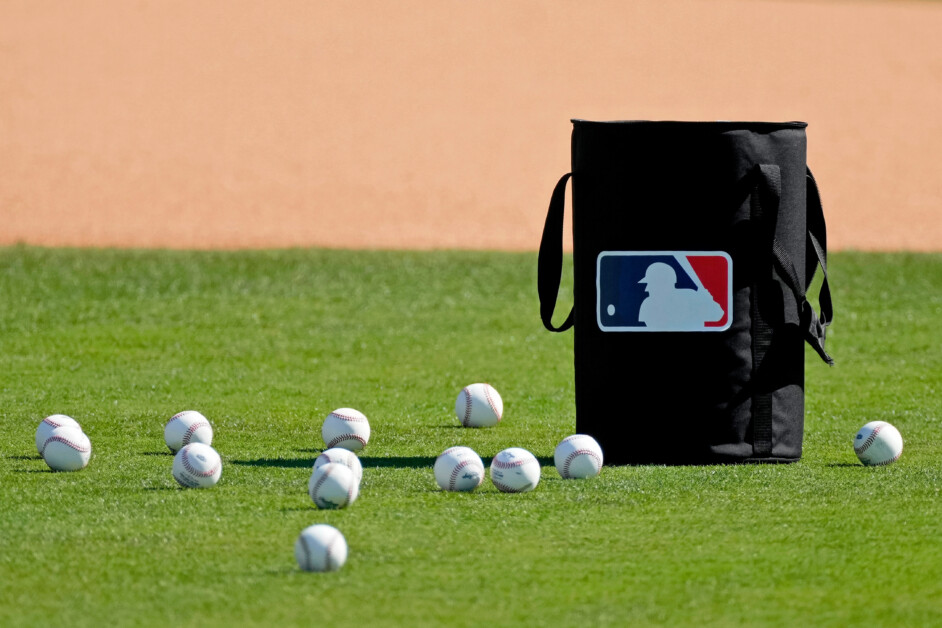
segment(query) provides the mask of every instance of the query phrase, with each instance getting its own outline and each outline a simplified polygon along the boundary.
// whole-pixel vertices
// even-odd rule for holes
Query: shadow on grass
[[[840,462],[838,463],[828,463],[826,466],[830,468],[863,468],[863,464],[857,463]]]
[[[304,458],[262,458],[250,460],[231,460],[232,464],[243,466],[258,467],[305,468],[311,468],[314,462],[314,458],[306,457]]]
[[[415,456],[413,457],[360,457],[360,462],[364,468],[433,468],[437,457],[425,456]],[[306,458],[262,458],[250,460],[232,460],[231,463],[242,466],[257,467],[308,468],[313,466],[314,458],[304,457]],[[551,466],[555,465],[553,457],[537,457],[541,466]],[[490,465],[492,458],[482,458],[485,467]]]
[[[428,468],[434,466],[435,457],[361,457],[360,462],[364,468]],[[232,464],[257,467],[306,468],[312,467],[314,463],[314,458],[307,457],[303,458],[262,458],[251,460],[231,460]]]
[[[173,457],[175,455],[168,450],[163,451],[148,451],[140,452],[140,455],[149,456],[169,457]]]
[[[41,460],[42,458],[40,455],[37,454],[33,455],[19,455],[5,456],[5,458],[13,460]]]

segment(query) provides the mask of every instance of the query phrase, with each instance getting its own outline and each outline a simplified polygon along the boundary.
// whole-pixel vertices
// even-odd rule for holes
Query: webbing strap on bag
[[[802,329],[805,339],[827,364],[833,365],[834,361],[825,349],[826,330],[833,320],[833,308],[827,271],[826,246],[826,229],[820,197],[816,182],[811,172],[808,168],[806,172],[807,196],[806,207],[807,219],[806,275],[803,281],[799,278],[793,262],[784,247],[775,238],[772,243],[775,269],[781,279],[792,292],[798,305],[798,322]],[[807,291],[810,287],[818,266],[823,270],[823,280],[818,296],[820,315],[816,314],[812,305],[807,298]]]
[[[768,260],[770,242],[774,251],[776,247],[775,232],[781,196],[781,174],[778,165],[762,164],[755,168],[756,182],[750,201],[750,221],[754,224],[755,231],[752,240],[759,269],[764,266],[761,260]],[[764,286],[771,277],[760,273],[752,280],[750,314],[752,329],[752,361],[753,365],[752,382],[758,382],[763,362],[773,341],[773,327],[763,314],[764,307],[759,304],[766,298]],[[773,424],[772,391],[758,386],[753,392],[752,403],[753,453],[756,458],[771,457],[773,448]]]
[[[805,338],[828,365],[833,365],[834,361],[827,353],[825,349],[826,330],[833,320],[833,309],[827,271],[827,261],[826,252],[827,248],[826,227],[820,195],[815,179],[810,169],[806,169],[807,199],[807,234],[809,247],[807,253],[809,263],[806,264],[805,290],[809,289],[818,265],[823,271],[823,280],[819,294],[820,317],[816,315],[810,303],[805,300],[802,305],[803,307]],[[812,250],[816,258],[811,259]]]
[[[552,317],[555,310],[562,275],[563,259],[563,234],[566,184],[572,176],[569,172],[558,181],[552,195],[545,223],[538,256],[538,288],[541,318],[546,329],[555,332],[562,332],[572,327],[574,320],[574,307],[570,312],[565,321],[557,327],[552,324]]]

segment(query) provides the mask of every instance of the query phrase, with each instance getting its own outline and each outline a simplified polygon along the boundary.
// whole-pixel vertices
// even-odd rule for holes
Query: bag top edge
[[[622,125],[667,127],[665,126],[691,127],[698,127],[704,130],[733,130],[737,129],[758,130],[783,129],[804,129],[809,125],[805,122],[799,121],[776,122],[719,120],[715,121],[669,121],[626,120],[596,121],[574,118],[570,120],[574,126],[591,125]]]

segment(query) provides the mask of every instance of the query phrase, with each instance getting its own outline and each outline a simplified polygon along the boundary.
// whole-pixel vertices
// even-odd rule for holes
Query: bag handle
[[[562,275],[563,255],[563,230],[566,186],[573,173],[567,173],[559,180],[552,194],[541,240],[538,259],[538,288],[541,318],[546,329],[555,332],[562,332],[572,327],[574,320],[574,307],[561,325],[557,327],[552,324],[552,317],[555,310]]]
[[[810,169],[806,169],[807,200],[806,205],[807,220],[806,273],[803,281],[799,278],[793,262],[785,249],[777,239],[773,239],[773,255],[776,272],[793,293],[799,308],[798,321],[804,332],[805,339],[826,363],[833,366],[834,361],[825,349],[826,331],[833,319],[833,308],[827,271],[826,240],[826,226],[818,187]],[[822,269],[824,279],[818,297],[820,314],[816,314],[814,308],[807,298],[807,291],[810,287],[818,266]],[[766,182],[766,187],[774,193],[781,188],[773,183],[769,184],[766,168],[759,166],[759,173]]]
[[[818,186],[810,168],[806,168],[807,202],[807,236],[809,248],[807,254],[805,290],[809,288],[819,265],[823,273],[823,281],[818,296],[820,315],[816,315],[812,306],[805,299],[803,306],[806,339],[819,354],[825,362],[833,366],[834,361],[827,353],[825,349],[826,332],[833,319],[833,304],[831,298],[827,268],[826,226]],[[813,249],[814,258],[810,257]]]

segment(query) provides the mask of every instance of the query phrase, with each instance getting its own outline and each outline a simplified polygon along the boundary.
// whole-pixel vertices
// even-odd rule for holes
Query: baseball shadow
[[[40,455],[37,454],[33,455],[20,455],[4,456],[8,459],[15,460],[41,460],[42,458]]]
[[[828,463],[826,466],[830,468],[864,468],[864,465],[857,463],[841,462],[839,463]]]
[[[359,459],[364,468],[429,468],[433,467],[436,459],[435,457],[363,457]]]
[[[236,465],[254,467],[259,467],[300,468],[312,468],[315,459],[307,458],[262,458],[250,460],[232,460],[231,463]]]
[[[170,456],[170,457],[174,456],[174,453],[167,450],[165,451],[148,451],[140,452],[140,455],[149,456],[156,456],[163,457]]]

